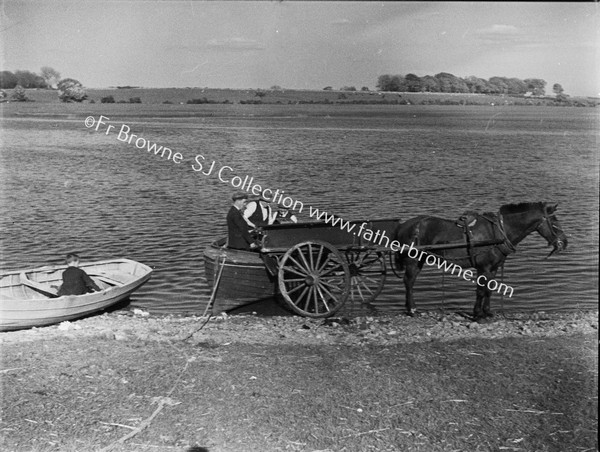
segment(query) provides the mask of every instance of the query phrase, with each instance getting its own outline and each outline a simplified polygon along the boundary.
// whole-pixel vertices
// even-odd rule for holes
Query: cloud
[[[525,33],[523,31],[512,25],[500,24],[495,24],[489,27],[476,30],[475,35],[479,40],[487,44],[494,45],[518,44],[530,42],[530,37]]]
[[[250,39],[238,37],[232,37],[234,38],[220,39],[213,39],[209,40],[206,44],[207,47],[220,50],[233,51],[248,51],[265,50],[265,46],[257,41]]]

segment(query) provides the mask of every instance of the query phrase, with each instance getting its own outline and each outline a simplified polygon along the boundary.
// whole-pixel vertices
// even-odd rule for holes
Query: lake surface
[[[506,311],[598,308],[598,161],[599,111],[591,108],[403,106],[353,107],[304,107],[300,116],[293,106],[272,107],[268,115],[204,117],[119,116],[115,106],[107,113],[95,104],[93,118],[106,114],[114,127],[85,128],[86,114],[51,117],[6,117],[2,119],[1,190],[2,270],[62,263],[64,254],[75,250],[86,260],[128,257],[154,267],[153,279],[132,296],[132,305],[156,313],[202,313],[210,295],[204,274],[202,251],[212,241],[227,234],[225,218],[234,187],[219,180],[215,171],[226,165],[228,178],[249,176],[264,187],[281,190],[306,206],[299,218],[307,220],[309,205],[348,219],[399,217],[405,219],[425,213],[455,219],[465,210],[497,211],[501,204],[530,201],[559,202],[558,217],[569,238],[569,250],[548,259],[546,241],[535,233],[524,240],[506,262],[503,281],[514,288],[513,298],[494,296],[491,306]],[[419,309],[447,308],[472,309],[475,285],[426,266],[416,284],[416,304]],[[122,123],[145,140],[183,155],[179,164],[117,139]],[[392,274],[378,300],[380,308],[394,313],[404,305],[404,288]],[[213,160],[216,170],[209,176],[191,169],[198,154],[206,157],[205,171]]]

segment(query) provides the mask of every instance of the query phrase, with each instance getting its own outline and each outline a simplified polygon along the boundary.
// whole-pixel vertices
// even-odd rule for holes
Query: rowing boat
[[[129,259],[115,259],[81,264],[80,268],[84,270],[102,290],[82,295],[57,296],[57,290],[62,282],[62,274],[67,265],[41,267],[33,269],[4,272],[0,274],[0,331],[8,331],[49,325],[79,318],[104,310],[127,298],[150,278],[153,269],[143,264]]]

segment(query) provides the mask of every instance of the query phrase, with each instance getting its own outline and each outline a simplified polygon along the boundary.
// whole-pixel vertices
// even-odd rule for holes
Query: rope
[[[212,314],[207,316],[208,311],[214,302],[217,291],[220,281],[223,270],[226,262],[226,255],[222,253],[217,259],[215,263],[215,271],[219,263],[219,258],[224,258],[220,266],[219,271],[214,281],[213,288],[211,295],[203,314],[202,317],[206,317],[206,319],[201,326],[187,335],[183,340],[184,341],[188,340],[196,333],[204,328],[211,318]]]
[[[222,257],[223,259],[217,276],[214,282],[212,291],[211,296],[203,314],[203,317],[206,316],[209,309],[212,305],[216,297],[217,290],[219,285],[222,274],[226,261],[226,257],[224,254],[218,257],[215,268],[218,266],[219,259]]]
[[[445,312],[445,273],[446,272],[442,271],[442,314],[446,313]]]

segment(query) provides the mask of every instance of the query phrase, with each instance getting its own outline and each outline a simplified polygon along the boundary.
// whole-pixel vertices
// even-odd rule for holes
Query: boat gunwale
[[[144,270],[140,275],[129,274],[135,278],[121,285],[110,286],[100,291],[78,295],[67,295],[58,297],[41,296],[29,299],[6,297],[0,298],[0,331],[11,331],[35,327],[48,326],[68,320],[78,319],[105,310],[127,298],[151,278],[153,269],[147,265],[131,259],[122,258],[91,262],[82,267],[120,263],[135,264],[132,268]],[[33,269],[5,272],[0,275],[6,277],[19,276],[23,273],[59,271],[67,266],[63,265],[51,266],[46,266]],[[50,314],[44,317],[44,313]]]

